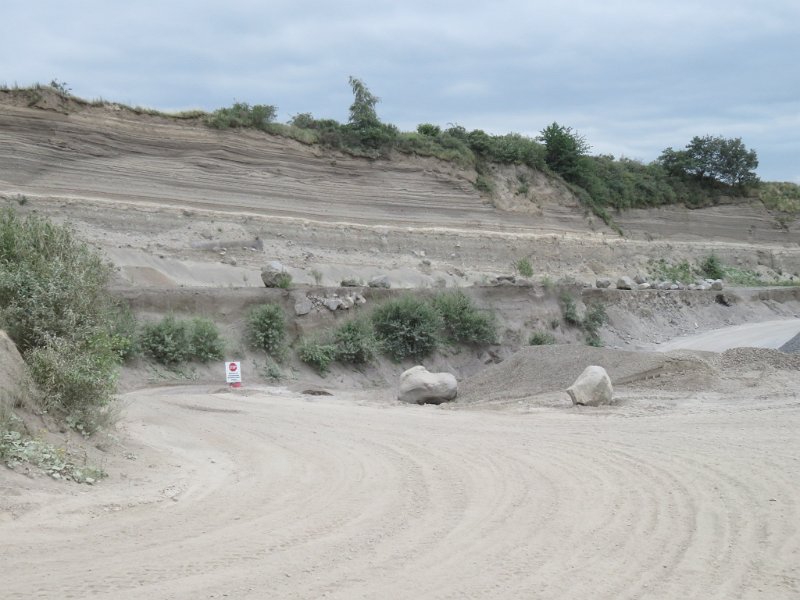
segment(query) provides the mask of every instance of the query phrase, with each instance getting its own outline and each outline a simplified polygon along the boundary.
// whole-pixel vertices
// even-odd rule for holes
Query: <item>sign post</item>
[[[231,386],[229,387],[237,388],[241,387],[242,383],[241,366],[239,361],[232,361],[230,362],[225,362],[226,376],[226,382]]]

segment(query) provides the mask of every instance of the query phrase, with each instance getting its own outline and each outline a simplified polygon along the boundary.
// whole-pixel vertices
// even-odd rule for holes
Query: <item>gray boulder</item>
[[[640,274],[637,274],[634,278],[634,282],[641,285],[642,284],[647,283],[647,278]]]
[[[616,288],[624,290],[631,290],[636,289],[637,285],[631,278],[627,276],[623,276],[618,279],[616,283]]]
[[[605,369],[599,366],[588,366],[581,374],[571,386],[566,390],[574,405],[595,406],[613,404],[613,390],[611,381]]]
[[[296,298],[294,308],[296,316],[302,316],[310,313],[313,308],[313,302],[306,296],[302,297]]]
[[[651,289],[651,284],[647,282],[642,282],[644,283],[640,283],[637,285],[637,289],[642,290]]]
[[[598,278],[596,281],[596,287],[602,289],[608,288],[610,287],[612,282],[609,278]]]
[[[715,280],[711,285],[711,289],[716,291],[720,291],[723,290],[724,285],[722,280]]]
[[[439,404],[450,401],[456,398],[458,388],[456,379],[451,373],[431,373],[425,367],[420,365],[407,370],[400,377],[398,400],[405,403],[428,404]]]
[[[368,286],[374,288],[385,288],[387,289],[391,287],[388,276],[386,275],[379,275],[371,278],[368,283]]]
[[[269,288],[280,287],[280,285],[287,273],[286,269],[283,264],[277,261],[271,261],[268,265],[262,268],[261,275],[262,280],[265,286]]]
[[[342,307],[342,302],[338,297],[327,298],[327,297],[322,300],[323,305],[327,308],[332,311],[336,311],[338,309]]]

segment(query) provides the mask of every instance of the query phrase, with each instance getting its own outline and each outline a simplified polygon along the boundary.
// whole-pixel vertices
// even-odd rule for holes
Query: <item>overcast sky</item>
[[[800,0],[541,0],[488,2],[419,0],[385,1],[227,0],[223,1],[3,0],[0,16],[0,83],[25,85],[57,79],[67,83],[75,95],[90,99],[100,98],[167,110],[201,108],[209,110],[239,101],[277,105],[281,122],[302,111],[346,122],[351,97],[347,76],[360,77],[381,100],[377,110],[381,119],[411,131],[420,123],[453,124],[500,134],[512,131],[533,136],[552,121],[571,126],[586,136],[593,152],[651,161],[666,147],[682,148],[695,134],[739,137],[758,153],[762,179],[800,182]]]

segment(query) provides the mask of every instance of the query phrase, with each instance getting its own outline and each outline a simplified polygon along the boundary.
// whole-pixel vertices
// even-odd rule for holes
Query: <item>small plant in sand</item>
[[[556,339],[554,335],[548,332],[542,331],[534,331],[531,335],[529,339],[529,345],[535,346],[538,345],[552,345],[556,343]]]
[[[532,265],[530,261],[527,257],[524,257],[519,259],[514,263],[514,267],[517,272],[524,277],[528,277],[528,278],[533,276],[533,269]]]

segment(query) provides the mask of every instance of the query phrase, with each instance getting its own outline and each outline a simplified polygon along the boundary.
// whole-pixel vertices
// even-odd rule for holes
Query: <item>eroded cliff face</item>
[[[389,160],[367,160],[257,131],[215,131],[195,121],[134,112],[116,105],[80,103],[43,90],[38,100],[14,91],[0,92],[0,195],[21,211],[35,210],[57,220],[69,220],[121,268],[120,283],[133,285],[188,286],[260,285],[259,270],[266,260],[281,259],[299,282],[337,284],[343,278],[389,273],[397,286],[468,285],[511,270],[513,261],[529,256],[536,275],[557,278],[569,275],[585,281],[644,269],[650,259],[699,260],[713,251],[728,264],[750,269],[760,265],[790,273],[800,271],[797,224],[784,227],[759,203],[748,201],[692,211],[678,206],[613,214],[626,236],[621,238],[583,208],[559,181],[522,167],[495,166],[491,173],[496,189],[493,199],[481,196],[473,185],[477,173],[437,159],[398,155]],[[524,194],[518,190],[521,175],[529,183]],[[257,250],[242,243],[258,239]],[[19,194],[28,199],[18,206]]]

